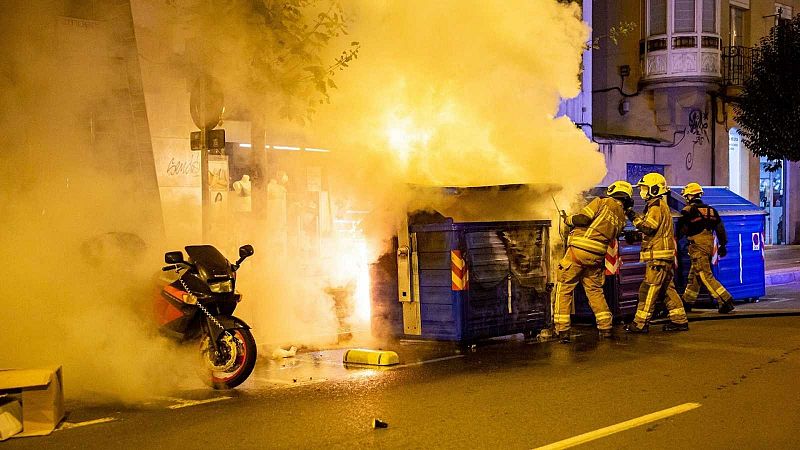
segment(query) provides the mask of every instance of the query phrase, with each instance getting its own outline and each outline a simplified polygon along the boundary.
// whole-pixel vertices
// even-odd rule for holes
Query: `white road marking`
[[[545,450],[564,449],[595,440],[606,436],[633,428],[668,417],[689,411],[696,408],[700,407],[701,403],[687,403],[649,414],[613,425],[579,435],[541,447],[536,448],[535,450]]]
[[[168,406],[168,409],[178,409],[188,407],[215,402],[231,399],[233,397],[223,396],[218,397],[214,397],[206,399],[198,400],[191,400],[173,399],[180,403]]]
[[[437,362],[459,358],[466,356],[464,355],[453,355],[450,356],[421,361],[391,366],[387,366],[386,369],[395,369],[414,366],[417,366],[425,364]]]
[[[81,427],[91,425],[110,422],[117,420],[117,419],[110,417],[103,418],[81,422],[74,423],[70,422],[64,422],[55,430],[57,431]]]

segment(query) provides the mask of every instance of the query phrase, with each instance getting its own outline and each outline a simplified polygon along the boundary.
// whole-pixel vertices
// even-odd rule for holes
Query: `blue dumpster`
[[[456,222],[441,215],[439,220],[408,224],[407,229],[401,229],[394,245],[394,253],[384,254],[371,270],[372,296],[372,331],[376,336],[458,341],[467,341],[519,333],[534,334],[548,326],[550,309],[549,290],[550,255],[549,248],[549,220],[501,222]],[[403,269],[405,258],[409,260],[407,276]],[[402,241],[404,232],[408,234],[406,246]]]
[[[704,202],[716,208],[722,219],[728,237],[727,256],[720,259],[712,268],[715,276],[730,293],[734,300],[752,301],[765,295],[765,283],[764,236],[766,211],[731,191],[726,187],[703,187],[704,193],[703,198]],[[679,293],[684,291],[690,265],[686,249],[688,242],[683,238],[679,244],[681,260],[681,276],[676,278],[676,283]],[[677,211],[685,207],[685,201],[679,194],[681,187],[675,187],[671,196],[671,204]],[[704,287],[698,300],[711,300]]]

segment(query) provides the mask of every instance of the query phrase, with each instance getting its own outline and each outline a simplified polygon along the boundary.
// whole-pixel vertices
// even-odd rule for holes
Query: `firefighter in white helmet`
[[[716,209],[700,200],[703,193],[702,187],[697,183],[689,183],[683,188],[682,195],[687,201],[687,205],[681,212],[682,216],[678,219],[678,237],[686,235],[689,241],[688,250],[691,261],[691,267],[686,288],[683,297],[683,302],[690,306],[695,302],[699,293],[701,284],[705,286],[712,297],[718,301],[719,307],[719,313],[727,314],[734,310],[731,294],[720,283],[713,275],[710,263],[714,247],[714,234],[716,233],[719,247],[718,253],[721,258],[726,255],[727,236],[721,219]]]
[[[570,342],[570,314],[572,309],[574,289],[579,282],[583,285],[589,304],[595,315],[597,325],[601,337],[611,337],[612,316],[603,293],[605,256],[610,242],[621,234],[626,222],[624,211],[632,205],[632,186],[627,181],[616,181],[609,186],[606,193],[608,197],[594,199],[577,214],[571,215],[562,214],[562,218],[568,226],[573,227],[568,237],[566,254],[559,263],[555,290],[554,313],[554,327],[560,341],[564,343]]]
[[[641,261],[646,263],[645,278],[640,286],[637,311],[633,322],[625,327],[625,331],[633,333],[645,333],[649,331],[649,323],[658,299],[664,297],[669,314],[670,322],[663,326],[665,331],[688,331],[688,320],[680,297],[675,289],[673,278],[676,247],[672,217],[665,197],[669,190],[663,175],[656,173],[648,173],[636,184],[640,189],[640,196],[647,201],[643,215],[638,214],[631,209],[627,210],[626,214],[633,224],[643,235],[640,257]]]

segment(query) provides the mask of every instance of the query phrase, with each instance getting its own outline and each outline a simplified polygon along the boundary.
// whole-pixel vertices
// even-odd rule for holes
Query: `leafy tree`
[[[346,36],[349,21],[338,0],[166,0],[175,9],[191,39],[187,43],[190,62],[187,68],[191,74],[208,74],[220,80],[229,106],[246,109],[252,115],[260,115],[265,109],[278,110],[282,116],[303,123],[310,119],[319,104],[330,102],[329,90],[336,88],[334,76],[357,58],[360,46],[359,42],[339,43]],[[337,56],[326,57],[325,54],[338,54],[330,48],[342,47]]]
[[[800,81],[800,15],[775,27],[760,42],[754,50],[753,64],[751,77],[745,80],[742,95],[735,107],[735,119],[739,125],[743,141],[754,154],[774,160],[800,161]]]

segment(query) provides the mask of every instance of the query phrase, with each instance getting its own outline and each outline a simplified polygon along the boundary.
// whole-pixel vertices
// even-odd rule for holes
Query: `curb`
[[[765,285],[768,286],[781,285],[788,284],[796,282],[800,282],[800,269],[791,269],[789,270],[775,271],[771,273],[765,273]]]

